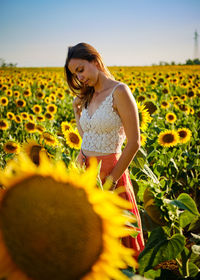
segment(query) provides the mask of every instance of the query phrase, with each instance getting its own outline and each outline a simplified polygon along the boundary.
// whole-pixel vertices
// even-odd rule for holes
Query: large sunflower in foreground
[[[152,121],[152,118],[149,113],[147,108],[139,102],[137,102],[137,105],[139,113],[140,127],[141,130],[144,131],[148,128],[147,127],[148,123]]]
[[[176,145],[177,143],[178,145],[179,140],[179,136],[177,131],[173,130],[166,130],[162,132],[158,135],[158,143],[162,146],[167,147],[171,147]]]
[[[50,161],[45,154],[41,154],[41,163],[36,167],[25,153],[20,155],[9,162],[4,170],[0,171],[0,182],[6,187],[0,190],[0,278],[4,277],[8,280],[47,280],[51,279],[62,280],[108,280],[113,279],[118,280],[129,279],[118,269],[130,266],[136,267],[137,263],[133,257],[134,253],[132,249],[124,247],[120,242],[120,238],[135,232],[125,225],[136,221],[133,217],[124,215],[123,209],[131,207],[129,203],[121,198],[115,193],[100,190],[96,187],[97,169],[97,161],[93,159],[89,168],[83,172],[74,167],[67,169],[63,161]]]
[[[191,130],[190,130],[187,128],[179,128],[178,130],[179,138],[179,142],[183,144],[188,142],[189,141],[190,141],[192,134]]]

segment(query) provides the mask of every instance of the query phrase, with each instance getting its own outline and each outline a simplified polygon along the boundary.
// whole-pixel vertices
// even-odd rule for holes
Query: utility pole
[[[198,40],[199,34],[197,33],[197,29],[194,34],[194,59],[198,58]]]

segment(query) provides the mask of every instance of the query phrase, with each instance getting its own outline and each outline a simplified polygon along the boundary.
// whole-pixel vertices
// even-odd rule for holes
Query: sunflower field
[[[55,180],[62,177],[61,182],[76,185],[80,196],[85,199],[85,205],[77,205],[81,211],[88,207],[88,199],[95,208],[95,214],[90,210],[90,218],[101,229],[101,222],[107,230],[104,234],[104,245],[100,235],[92,246],[99,249],[94,254],[94,258],[98,258],[103,245],[103,257],[95,264],[93,274],[87,272],[89,268],[80,268],[81,272],[74,278],[73,273],[73,262],[66,268],[70,272],[67,279],[143,279],[186,279],[199,279],[200,271],[200,131],[200,66],[153,66],[151,67],[108,67],[115,79],[128,85],[137,103],[140,121],[141,147],[129,167],[130,174],[141,215],[145,239],[145,248],[138,258],[138,264],[131,262],[130,252],[124,251],[126,258],[122,258],[123,253],[117,244],[118,235],[113,233],[113,238],[106,234],[110,231],[121,232],[124,221],[120,221],[117,229],[117,221],[113,220],[113,227],[109,225],[108,221],[112,220],[111,213],[118,214],[111,202],[110,194],[105,194],[110,217],[106,217],[100,210],[101,206],[100,202],[102,194],[87,194],[87,199],[80,189],[81,182],[85,183],[91,180],[89,188],[93,188],[96,174],[95,167],[88,172],[76,171],[73,164],[80,150],[82,141],[77,129],[72,104],[74,96],[68,87],[64,75],[64,68],[0,68],[0,183],[0,190],[13,185],[6,178],[16,177],[21,179],[24,175],[28,181],[31,175],[36,174],[42,176],[54,176]],[[35,272],[28,272],[26,261],[21,264],[19,259],[20,269],[16,270],[16,278],[11,274],[12,279],[49,279],[53,272],[49,269],[46,275]],[[8,263],[1,267],[1,260],[6,256],[0,253],[0,279],[9,279]],[[51,189],[52,180],[48,179],[49,189],[37,190],[39,194],[45,191],[52,198],[59,195]],[[1,229],[4,220],[0,218],[0,251],[6,250],[3,245]],[[20,199],[26,205],[24,199],[30,199],[22,192]],[[116,205],[124,205],[117,198],[113,197]],[[43,204],[38,194],[36,206]],[[108,257],[113,257],[113,262],[103,262]],[[65,169],[69,169],[71,175],[64,176]],[[26,160],[19,157],[22,153],[27,155]],[[50,160],[56,163],[55,170],[50,163]],[[91,252],[87,262],[92,264]],[[58,260],[60,256],[58,252],[53,252]],[[114,263],[121,268],[122,273],[117,270]],[[69,218],[60,214],[60,220]],[[55,275],[53,279],[66,279],[61,277]],[[59,197],[61,203],[65,203],[62,199],[62,192]],[[19,175],[19,165],[24,173]],[[27,231],[31,235],[31,223]],[[10,204],[15,203],[11,196]],[[11,241],[8,237],[8,243],[12,247]],[[53,207],[48,211],[57,211]],[[95,215],[101,215],[100,221]],[[109,252],[109,243],[113,253]],[[48,256],[43,260],[49,262]],[[63,267],[62,274],[67,273]],[[15,213],[20,210],[16,206]],[[34,264],[33,255],[30,260]],[[91,241],[95,237],[91,234]],[[42,243],[37,245],[38,250]],[[42,266],[38,260],[37,265]],[[42,179],[39,184],[44,184]],[[56,246],[61,246],[59,241]],[[30,266],[30,271],[35,270]],[[12,179],[17,183],[18,179]],[[61,258],[63,262],[68,260]],[[58,270],[60,264],[57,261]],[[49,170],[44,169],[47,165]],[[124,142],[122,149],[126,146]],[[34,212],[36,216],[40,214]],[[74,238],[71,242],[76,242]]]

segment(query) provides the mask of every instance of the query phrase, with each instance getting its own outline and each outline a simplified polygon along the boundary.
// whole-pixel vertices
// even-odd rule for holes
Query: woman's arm
[[[73,108],[75,116],[77,128],[81,137],[83,138],[83,131],[81,127],[80,123],[79,119],[80,120],[81,111],[82,111],[80,100],[77,96],[73,101]]]
[[[118,113],[122,121],[127,139],[127,143],[117,163],[111,172],[110,175],[114,181],[118,181],[124,172],[128,167],[140,147],[140,134],[139,117],[137,105],[135,99],[132,94],[130,89],[127,85],[123,84],[118,86],[113,95],[113,96]]]

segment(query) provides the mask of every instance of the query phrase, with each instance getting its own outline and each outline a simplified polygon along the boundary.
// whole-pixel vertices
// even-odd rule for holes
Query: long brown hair
[[[94,47],[86,43],[82,42],[74,46],[69,46],[68,48],[68,52],[64,68],[65,72],[66,79],[69,87],[73,93],[79,97],[82,101],[82,105],[86,108],[92,98],[94,91],[94,87],[85,87],[83,83],[80,82],[76,76],[75,76],[69,71],[68,66],[70,59],[74,58],[86,60],[89,62],[96,61],[101,71],[105,73],[106,76],[111,78],[111,79],[115,80],[115,79],[105,65],[101,56]]]

